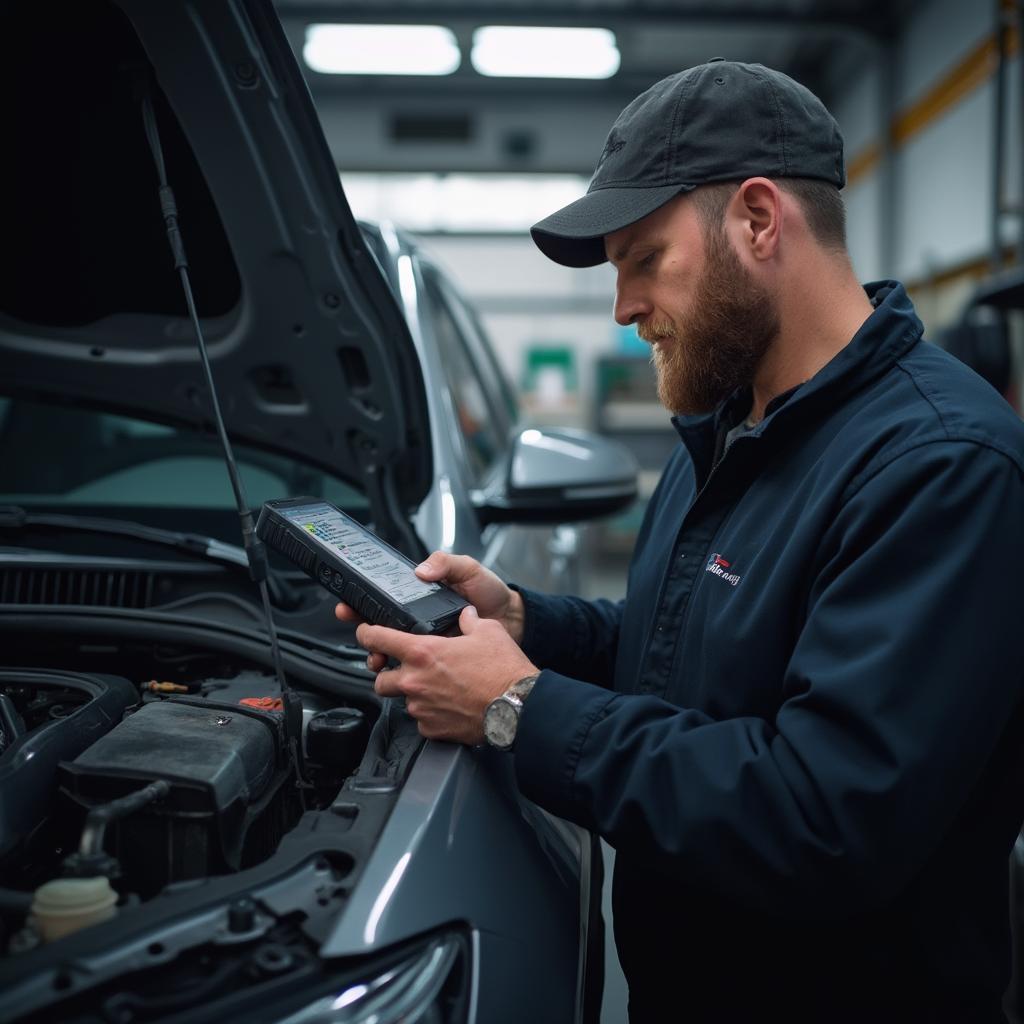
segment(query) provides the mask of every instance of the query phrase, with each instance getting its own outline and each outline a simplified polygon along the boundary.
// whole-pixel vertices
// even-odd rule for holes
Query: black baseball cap
[[[741,180],[754,176],[821,179],[842,188],[845,182],[842,136],[834,119],[814,93],[787,76],[765,66],[715,59],[661,80],[630,103],[613,125],[586,195],[532,226],[531,234],[538,247],[555,262],[572,267],[595,266],[605,261],[604,236],[638,221],[678,195],[706,183]]]

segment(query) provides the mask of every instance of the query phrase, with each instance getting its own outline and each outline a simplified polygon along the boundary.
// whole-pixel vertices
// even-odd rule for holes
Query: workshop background
[[[657,400],[645,345],[611,319],[613,275],[608,266],[583,270],[558,267],[542,257],[529,240],[528,225],[583,193],[609,128],[627,102],[661,77],[716,56],[765,64],[783,70],[816,92],[835,115],[845,138],[849,248],[860,280],[894,277],[906,283],[932,339],[955,348],[962,324],[978,320],[971,298],[1012,278],[1022,252],[1022,81],[1019,54],[1023,6],[1010,0],[726,0],[635,0],[488,0],[277,0],[276,7],[306,75],[346,192],[357,216],[404,226],[446,267],[481,317],[530,422],[591,427],[626,442],[641,463],[641,496],[651,493],[662,461],[676,439]],[[625,561],[642,511],[642,500],[631,512],[587,530],[583,591],[613,597],[623,594]],[[1020,312],[1001,321],[995,348],[976,330],[966,355],[1018,408],[1022,370]],[[626,993],[611,949],[603,1020],[623,1020]],[[553,40],[510,32],[525,27],[559,29]]]

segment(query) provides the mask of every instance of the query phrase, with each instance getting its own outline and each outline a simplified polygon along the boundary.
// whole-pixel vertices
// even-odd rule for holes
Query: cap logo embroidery
[[[598,170],[609,156],[621,150],[626,144],[625,140],[611,136],[609,136],[598,164]]]

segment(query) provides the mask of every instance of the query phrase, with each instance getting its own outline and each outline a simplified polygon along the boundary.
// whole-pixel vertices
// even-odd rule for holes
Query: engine
[[[294,785],[294,769],[287,756],[280,714],[216,702],[173,698],[146,703],[76,758],[59,766],[59,793],[78,813],[73,816],[82,821],[90,810],[125,797],[159,779],[169,786],[162,797],[112,822],[104,849],[121,865],[129,888],[143,897],[153,895],[170,882],[227,873],[260,861],[272,852],[300,810]]]
[[[176,884],[239,871],[268,859],[305,810],[328,803],[364,753],[370,723],[360,710],[335,706],[336,700],[322,694],[304,693],[302,748],[288,745],[276,680],[258,671],[240,671],[236,676],[198,680],[186,685],[151,682],[139,686],[117,676],[50,669],[0,670],[0,914],[8,918],[8,938],[29,907],[40,921],[56,880],[78,879],[104,883],[107,902],[150,898]],[[76,882],[75,896],[86,890]]]

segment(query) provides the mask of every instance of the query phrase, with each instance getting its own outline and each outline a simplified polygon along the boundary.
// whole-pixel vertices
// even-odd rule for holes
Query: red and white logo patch
[[[732,586],[737,586],[741,579],[741,575],[734,572],[729,571],[732,567],[732,563],[728,560],[718,553],[713,553],[709,558],[705,571],[721,579]]]

